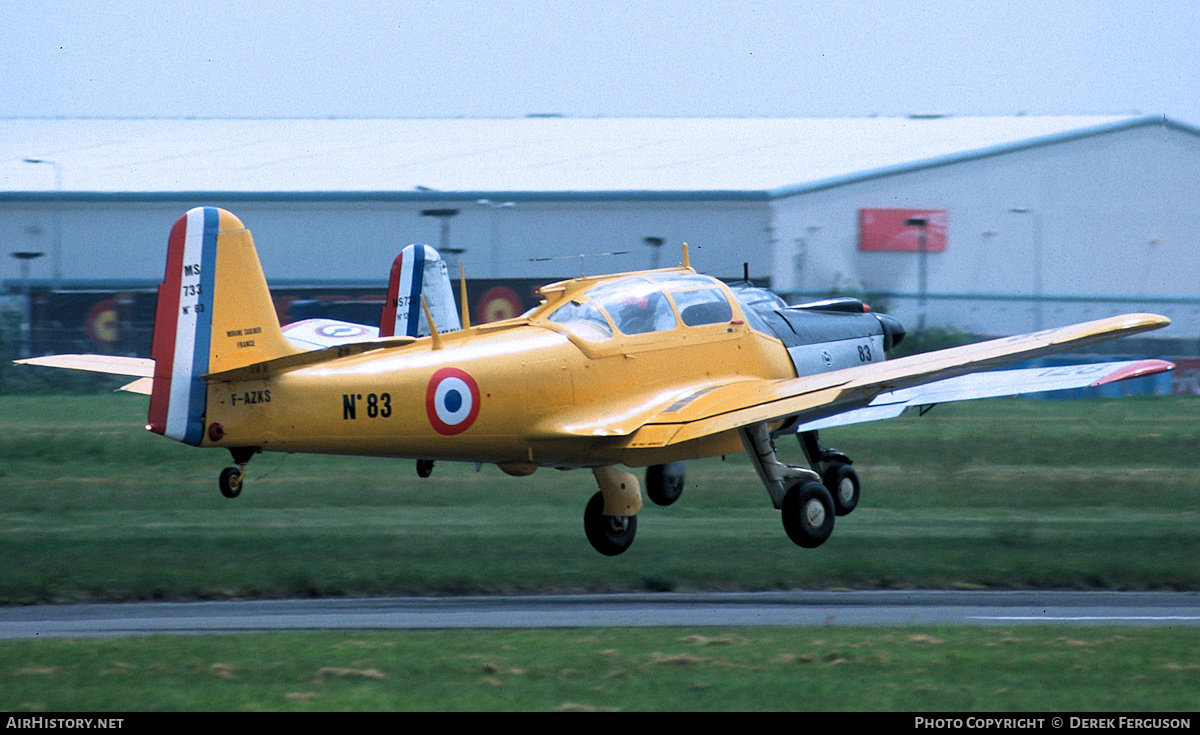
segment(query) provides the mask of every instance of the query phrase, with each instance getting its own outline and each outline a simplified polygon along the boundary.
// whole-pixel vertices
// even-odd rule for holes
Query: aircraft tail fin
[[[458,315],[445,261],[435,249],[427,245],[411,244],[402,249],[392,264],[387,299],[383,310],[379,333],[380,337],[401,336],[421,337],[430,335],[431,331],[421,305],[421,297],[425,298],[437,332],[444,333],[461,329],[461,323]]]
[[[214,207],[199,207],[189,211],[175,223],[170,234],[164,279],[159,288],[152,352],[155,363],[148,421],[150,431],[196,446],[203,438],[207,393],[204,375],[231,370],[302,352],[285,340],[250,233],[235,215]]]

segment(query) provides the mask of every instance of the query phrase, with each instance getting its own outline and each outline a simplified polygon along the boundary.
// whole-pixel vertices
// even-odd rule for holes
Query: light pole
[[[449,245],[449,227],[450,219],[459,214],[460,209],[446,208],[434,209],[421,210],[421,216],[434,217],[440,219],[440,230],[439,251],[448,262],[448,256],[453,255],[458,256],[465,252],[464,248],[452,249]]]
[[[1043,287],[1042,264],[1042,230],[1040,217],[1036,211],[1031,208],[1019,207],[1010,209],[1009,212],[1015,214],[1028,214],[1031,219],[1033,230],[1033,239],[1034,251],[1032,268],[1034,305],[1034,331],[1040,331],[1043,327]]]
[[[808,225],[805,229],[805,237],[798,241],[798,246],[791,265],[795,280],[794,289],[799,292],[803,292],[806,285],[806,274],[810,253],[814,251],[813,244],[816,236],[824,228],[819,225]]]
[[[24,162],[32,164],[43,164],[51,166],[54,172],[56,196],[54,211],[54,231],[52,253],[52,289],[57,290],[61,280],[61,263],[62,259],[61,248],[61,235],[63,180],[63,173],[62,166],[59,162],[51,160],[34,158],[24,158]]]
[[[18,251],[10,254],[20,262],[21,277],[23,294],[23,314],[20,328],[21,332],[20,358],[26,358],[31,356],[31,324],[32,314],[30,277],[29,273],[30,267],[30,261],[44,255],[42,252],[24,251]]]
[[[500,246],[499,225],[499,210],[516,206],[514,202],[505,202],[499,203],[486,199],[481,199],[476,201],[478,205],[489,208],[491,212],[490,258],[491,262],[489,273],[492,278],[499,277]]]
[[[643,240],[646,245],[651,248],[651,270],[659,269],[661,248],[665,243],[665,238],[659,237],[644,237]]]
[[[927,230],[928,220],[924,218],[912,218],[905,221],[906,227],[919,227],[919,266],[918,283],[920,315],[918,326],[918,334],[923,334],[925,329],[927,305],[927,258],[928,254],[927,239]]]

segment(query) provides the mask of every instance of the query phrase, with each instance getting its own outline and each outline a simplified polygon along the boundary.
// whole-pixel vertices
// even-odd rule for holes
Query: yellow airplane
[[[787,532],[800,547],[820,546],[832,532],[835,516],[850,513],[858,505],[860,483],[851,459],[817,442],[820,428],[900,415],[907,408],[949,401],[1072,388],[1162,372],[1174,366],[1158,359],[1039,369],[980,372],[1011,363],[1164,327],[1166,317],[1139,313],[885,361],[883,355],[905,336],[897,321],[849,298],[791,307],[769,292],[745,284],[731,287],[688,266],[606,276],[582,277],[541,287],[542,304],[516,319],[480,325],[438,324],[424,297],[449,293],[434,271],[425,269],[437,256],[431,249],[413,252],[398,290],[395,269],[381,336],[380,331],[336,322],[314,325],[307,339],[291,339],[280,326],[250,233],[232,213],[206,206],[188,211],[170,231],[165,276],[159,290],[152,359],[60,354],[18,362],[124,374],[140,378],[125,389],[150,395],[147,429],[192,446],[230,450],[235,465],[220,473],[219,487],[228,498],[240,494],[248,460],[265,450],[417,459],[422,476],[441,460],[494,464],[510,475],[528,475],[540,467],[591,469],[600,488],[585,507],[585,535],[606,556],[622,553],[633,540],[642,503],[640,480],[626,468],[647,467],[647,494],[656,504],[674,503],[682,488],[682,461],[747,451]],[[775,455],[774,438],[797,434],[810,468],[785,465]],[[436,283],[422,285],[421,273],[435,273]]]

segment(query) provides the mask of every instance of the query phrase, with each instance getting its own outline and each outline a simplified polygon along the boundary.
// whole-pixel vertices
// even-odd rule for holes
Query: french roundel
[[[467,430],[474,422],[478,414],[480,406],[480,392],[475,380],[465,371],[455,368],[442,368],[435,372],[428,385],[426,397],[427,414],[431,424],[438,433],[445,435],[455,435]]]

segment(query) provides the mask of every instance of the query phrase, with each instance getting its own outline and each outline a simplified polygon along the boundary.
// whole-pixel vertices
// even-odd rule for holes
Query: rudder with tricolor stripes
[[[462,324],[454,300],[446,264],[437,250],[427,245],[409,244],[395,257],[391,268],[387,298],[383,309],[379,333],[381,337],[398,336],[429,336],[431,332],[421,306],[422,298],[426,302],[439,333],[460,330]]]
[[[202,376],[242,367],[298,352],[283,336],[250,233],[236,216],[215,207],[193,208],[176,222],[170,233],[164,279],[159,289],[152,351],[155,367],[147,427],[152,431],[188,444],[199,445],[203,439],[208,390]]]

